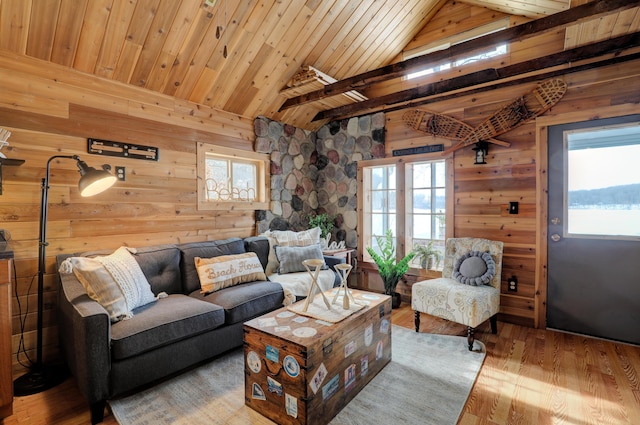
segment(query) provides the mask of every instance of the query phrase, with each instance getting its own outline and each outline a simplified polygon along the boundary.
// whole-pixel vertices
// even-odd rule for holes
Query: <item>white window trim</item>
[[[270,192],[270,160],[269,155],[248,151],[223,147],[211,144],[201,143],[197,143],[197,196],[198,210],[261,210],[269,208]],[[238,162],[255,164],[256,168],[257,185],[256,192],[256,199],[252,201],[241,200],[215,201],[208,200],[207,194],[206,177],[206,159],[208,154],[212,154],[217,157],[229,159],[238,159]]]
[[[365,240],[370,228],[370,218],[366,213],[368,209],[367,198],[370,193],[364,191],[364,168],[382,166],[395,164],[397,168],[396,175],[396,200],[397,210],[395,235],[397,239],[396,253],[399,259],[411,251],[412,247],[405,246],[406,240],[405,189],[406,163],[430,161],[443,159],[440,152],[423,154],[358,161],[358,193],[362,194],[358,199],[358,246],[363,247],[359,251],[360,260],[370,264],[372,260],[366,251],[367,242]],[[454,236],[454,209],[455,205],[454,194],[454,170],[453,157],[449,156],[445,158],[446,176],[446,209],[445,216],[446,223],[445,240]],[[420,274],[418,269],[410,268],[409,274]]]

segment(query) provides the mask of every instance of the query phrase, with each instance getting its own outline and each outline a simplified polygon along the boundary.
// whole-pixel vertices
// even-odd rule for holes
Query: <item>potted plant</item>
[[[321,238],[326,242],[326,246],[322,247],[325,248],[328,244],[331,236],[331,232],[335,226],[334,224],[335,216],[330,216],[327,213],[317,214],[308,218],[310,228],[320,227],[321,231]]]
[[[393,296],[393,305],[395,309],[400,306],[400,298],[396,291],[396,287],[399,281],[409,269],[409,263],[415,256],[414,252],[409,253],[398,262],[396,258],[396,251],[393,242],[393,238],[391,230],[387,229],[385,237],[376,236],[376,242],[380,249],[380,254],[371,247],[366,247],[367,251],[377,265],[379,274],[384,284],[385,294]]]
[[[441,258],[441,254],[434,246],[434,241],[430,241],[427,245],[415,245],[413,249],[416,259],[418,259],[422,268],[426,269],[430,269],[434,268],[433,260],[435,259],[435,268],[439,265]]]

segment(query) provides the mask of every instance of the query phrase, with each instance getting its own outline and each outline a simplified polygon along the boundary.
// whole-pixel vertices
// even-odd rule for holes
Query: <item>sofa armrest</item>
[[[334,271],[335,275],[334,283],[334,287],[340,286],[341,282],[340,276],[338,272],[336,271],[334,266],[338,264],[342,264],[346,262],[346,259],[342,257],[331,256],[329,255],[324,255],[324,259],[325,263],[330,269]]]
[[[58,297],[58,321],[60,345],[62,354],[69,368],[76,379],[79,389],[90,404],[108,399],[110,390],[109,386],[110,362],[110,319],[108,313],[101,305],[90,298],[82,285],[73,274],[60,274]]]

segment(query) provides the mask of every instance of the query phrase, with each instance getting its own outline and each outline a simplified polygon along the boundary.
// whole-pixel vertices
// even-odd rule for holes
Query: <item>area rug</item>
[[[479,372],[485,357],[485,346],[479,341],[475,340],[474,351],[469,352],[465,337],[435,335],[419,332],[393,325],[392,330],[392,361],[331,421],[330,425],[362,425],[374,423],[452,425],[456,424]],[[244,362],[242,349],[237,349],[202,366],[149,389],[126,398],[111,401],[110,405],[115,418],[122,425],[182,424],[197,425],[222,424],[226,425],[255,424],[273,424],[269,420],[244,405]]]

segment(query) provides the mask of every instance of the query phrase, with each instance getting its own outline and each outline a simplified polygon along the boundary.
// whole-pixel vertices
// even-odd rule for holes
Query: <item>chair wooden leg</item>
[[[420,311],[417,311],[416,309],[415,314],[415,320],[414,318],[415,330],[417,332],[419,332],[420,322]]]
[[[489,318],[490,322],[492,334],[497,334],[497,314],[492,316]]]
[[[468,347],[469,351],[472,351],[473,347],[474,340],[474,336],[475,328],[469,326],[468,329],[467,335]]]

